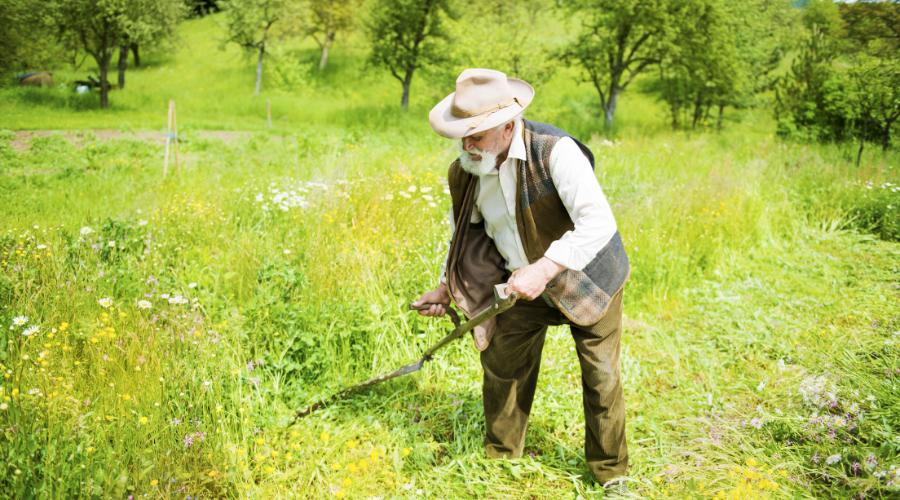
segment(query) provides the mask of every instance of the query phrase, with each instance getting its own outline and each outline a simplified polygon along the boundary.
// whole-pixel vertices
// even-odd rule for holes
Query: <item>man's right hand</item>
[[[433,304],[428,308],[417,311],[420,315],[434,317],[443,317],[446,313],[446,306],[449,306],[451,301],[448,288],[445,283],[440,283],[437,288],[422,295],[417,301],[413,303],[413,307],[418,307],[428,303]]]

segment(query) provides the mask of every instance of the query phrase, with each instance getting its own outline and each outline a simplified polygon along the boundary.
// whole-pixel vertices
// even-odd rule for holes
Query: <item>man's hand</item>
[[[446,308],[441,305],[449,306],[451,301],[448,289],[445,283],[440,283],[436,289],[423,294],[417,301],[412,304],[413,307],[417,307],[427,303],[433,304],[430,308],[417,311],[420,315],[434,317],[444,317]]]
[[[534,300],[542,294],[548,282],[566,268],[560,265],[546,257],[542,257],[541,259],[534,263],[525,267],[521,268],[514,272],[508,281],[507,293],[513,292],[517,292],[519,296],[528,300]]]

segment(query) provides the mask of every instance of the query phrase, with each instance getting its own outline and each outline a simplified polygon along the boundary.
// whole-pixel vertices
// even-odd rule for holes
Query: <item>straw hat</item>
[[[456,91],[448,96],[433,108],[429,115],[429,120],[435,132],[446,138],[457,139],[487,130],[507,122],[522,112],[532,102],[535,92],[531,85],[517,78],[508,78],[503,72],[487,69],[465,69],[456,81]]]

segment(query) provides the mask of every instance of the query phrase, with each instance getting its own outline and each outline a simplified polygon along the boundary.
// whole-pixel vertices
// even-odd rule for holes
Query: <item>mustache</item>
[[[480,156],[484,156],[487,151],[483,151],[478,148],[474,146],[468,151],[464,151],[463,145],[461,141],[457,141],[456,146],[457,151],[461,154],[467,154],[471,157],[476,155]]]

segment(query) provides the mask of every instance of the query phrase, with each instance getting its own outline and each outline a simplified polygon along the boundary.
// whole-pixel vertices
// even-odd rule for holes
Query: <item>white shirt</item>
[[[617,230],[615,219],[588,160],[574,141],[567,137],[559,140],[551,151],[549,167],[551,177],[559,195],[574,224],[574,230],[566,232],[561,238],[550,245],[544,256],[569,269],[582,270],[611,239]],[[471,222],[476,223],[485,220],[485,230],[495,243],[509,271],[514,271],[529,264],[518,230],[515,216],[517,179],[519,162],[527,159],[523,133],[523,121],[516,122],[507,158],[501,165],[479,179]],[[455,231],[455,219],[451,205],[450,215],[451,236]],[[440,280],[446,284],[446,256],[442,267]]]

